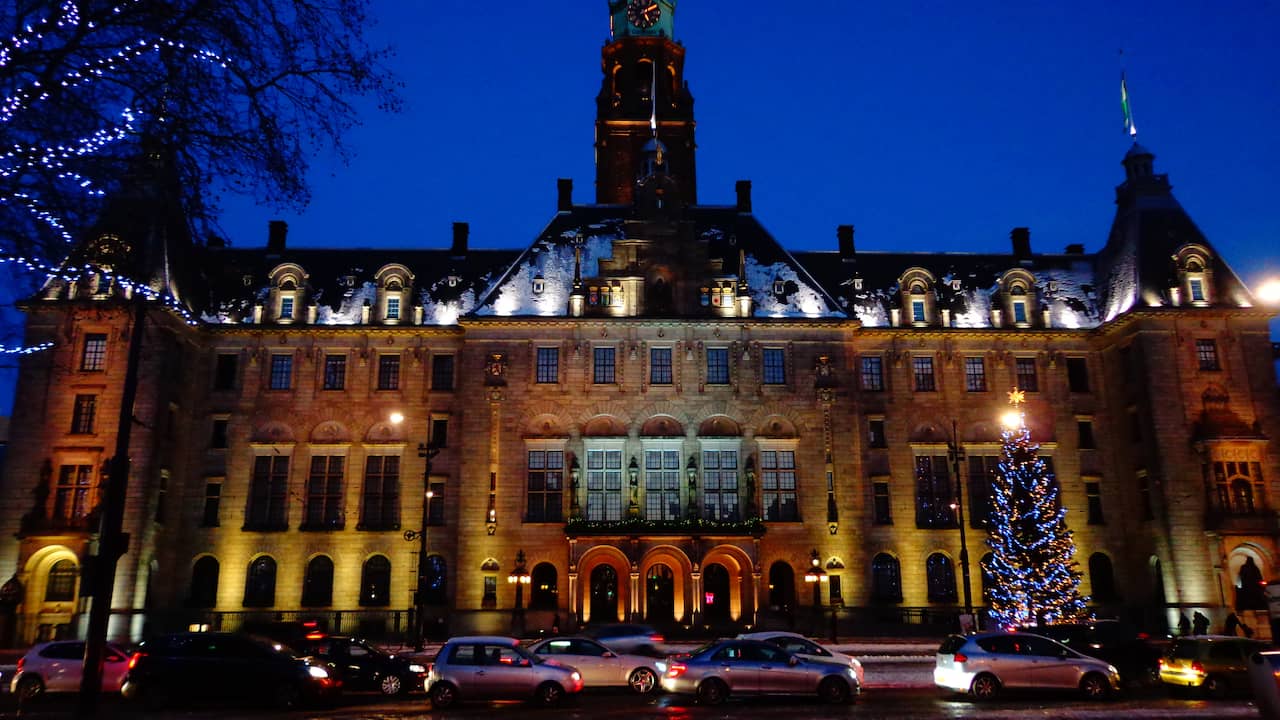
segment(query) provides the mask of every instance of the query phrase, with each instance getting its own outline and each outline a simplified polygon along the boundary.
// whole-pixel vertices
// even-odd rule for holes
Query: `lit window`
[[[713,449],[705,448],[702,454],[703,461],[701,470],[703,514],[706,519],[720,521],[735,521],[739,519],[738,462],[738,449]],[[673,458],[674,451],[666,459],[668,464],[678,468],[678,458]],[[674,501],[678,506],[678,497]]]
[[[81,371],[100,371],[104,369],[107,338],[106,334],[93,333],[85,335],[80,367]]]
[[[645,518],[649,520],[675,520],[681,518],[680,490],[681,466],[679,449],[665,448],[646,448],[644,454],[644,472]]]
[[[1220,369],[1216,344],[1216,341],[1212,339],[1198,339],[1196,342],[1196,348],[1199,370],[1215,371]]]
[[[587,453],[587,506],[586,511],[588,520],[618,521],[622,519],[622,486],[623,466],[621,449],[596,449],[588,448]]]
[[[90,434],[94,432],[94,426],[96,411],[96,395],[88,394],[76,394],[74,402],[71,430],[71,434]]]

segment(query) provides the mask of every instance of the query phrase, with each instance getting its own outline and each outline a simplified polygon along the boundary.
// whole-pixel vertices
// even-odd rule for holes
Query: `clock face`
[[[661,8],[656,0],[629,0],[627,7],[627,16],[629,21],[638,28],[647,29],[655,26],[661,16]]]

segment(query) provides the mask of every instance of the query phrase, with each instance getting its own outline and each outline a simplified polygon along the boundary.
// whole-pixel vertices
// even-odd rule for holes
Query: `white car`
[[[585,637],[553,637],[535,643],[528,649],[535,655],[570,665],[581,672],[585,687],[628,687],[636,694],[649,694],[657,688],[659,679],[667,670],[666,662],[652,657],[619,653],[612,650],[604,644]]]
[[[768,642],[804,659],[831,662],[836,662],[850,666],[854,670],[859,688],[864,687],[864,670],[860,661],[856,658],[819,644],[798,633],[782,631],[765,631],[741,634],[738,638],[760,640]]]
[[[48,642],[35,645],[18,661],[15,674],[11,682],[11,691],[25,701],[44,693],[79,692],[81,683],[85,642],[68,640]],[[128,654],[125,649],[113,643],[107,643],[104,649],[102,692],[119,693],[128,665]]]

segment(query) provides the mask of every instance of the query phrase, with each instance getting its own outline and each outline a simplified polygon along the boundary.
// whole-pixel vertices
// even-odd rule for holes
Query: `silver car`
[[[1089,699],[1104,699],[1120,688],[1119,673],[1115,667],[1103,661],[1079,653],[1053,640],[1035,634],[1019,633],[986,633],[968,636],[952,635],[945,639],[935,656],[934,685],[948,690],[969,694],[980,701],[992,699],[1005,689],[1044,689],[1077,690]]]
[[[674,656],[668,660],[668,668],[662,679],[662,687],[670,693],[696,695],[698,701],[707,704],[719,704],[732,695],[780,694],[785,695],[814,694],[827,703],[846,703],[859,689],[855,671],[847,664],[804,659],[767,642],[745,639],[716,641],[693,652],[688,657]]]
[[[450,639],[442,648],[429,668],[425,686],[435,709],[443,709],[463,700],[529,699],[544,706],[558,705],[567,695],[581,692],[583,685],[582,677],[576,668],[536,656],[520,645],[520,641],[514,638],[497,636],[471,636]]]
[[[783,631],[766,631],[740,634],[737,638],[760,640],[774,644],[786,651],[807,659],[847,664],[854,669],[859,687],[864,686],[864,668],[860,661],[852,656],[824,646],[798,633]]]
[[[652,657],[618,653],[593,639],[582,637],[553,637],[538,642],[529,647],[530,652],[538,656],[558,661],[576,668],[581,673],[585,687],[627,687],[639,694],[646,694],[656,690],[658,679],[667,669],[666,662]]]

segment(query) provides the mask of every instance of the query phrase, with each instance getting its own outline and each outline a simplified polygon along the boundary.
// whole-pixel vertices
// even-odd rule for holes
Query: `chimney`
[[[285,250],[288,225],[284,220],[271,220],[269,223],[269,232],[267,250],[272,253],[281,253]]]
[[[561,212],[572,210],[572,191],[573,183],[572,179],[566,178],[559,178],[557,181],[557,191],[558,195],[557,204],[557,210]]]
[[[465,222],[454,222],[452,244],[450,254],[454,257],[464,257],[467,253],[467,249],[469,230],[469,224]]]
[[[1020,260],[1029,259],[1031,255],[1030,236],[1030,232],[1029,228],[1023,227],[1013,228],[1010,235],[1012,242],[1012,248],[1015,259]]]
[[[1065,249],[1065,254],[1074,255],[1084,255],[1084,244],[1074,243],[1072,244],[1068,244]]]
[[[747,180],[738,180],[735,185],[737,196],[736,210],[740,213],[752,213],[751,185],[751,181]]]
[[[838,247],[840,257],[843,262],[854,262],[855,258],[854,231],[854,225],[838,225],[837,230]]]

